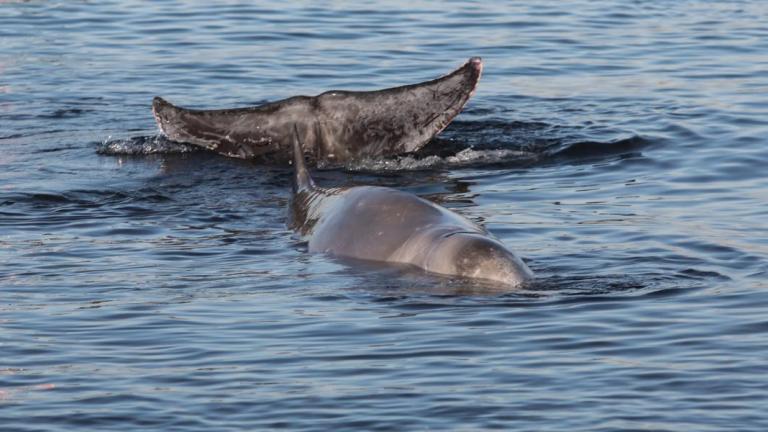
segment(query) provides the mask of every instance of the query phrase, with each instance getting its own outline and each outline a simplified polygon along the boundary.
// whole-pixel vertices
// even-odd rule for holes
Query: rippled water
[[[760,1],[624,1],[610,2],[442,2],[282,4],[241,2],[0,2],[0,320],[0,429],[7,430],[392,430],[768,430],[768,175],[768,4]],[[441,136],[418,154],[383,160],[369,160],[314,175],[321,185],[379,184],[428,197],[483,224],[526,259],[539,278],[529,288],[513,293],[479,292],[465,283],[309,254],[285,226],[291,170],[225,158],[158,138],[150,110],[151,97],[159,94],[180,105],[201,108],[243,106],[331,89],[377,89],[441,76],[475,54],[484,58],[485,73],[471,104]]]

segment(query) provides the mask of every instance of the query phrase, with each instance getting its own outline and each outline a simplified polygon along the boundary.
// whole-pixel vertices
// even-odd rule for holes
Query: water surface
[[[283,429],[308,430],[766,430],[768,398],[768,176],[768,5],[759,1],[633,1],[488,3],[478,1],[378,3],[135,2],[2,2],[0,16],[0,426],[12,431],[129,430],[187,431]],[[420,153],[314,173],[318,184],[329,186],[372,184],[394,187],[432,199],[482,224],[522,256],[539,278],[516,293],[480,292],[471,285],[389,267],[359,265],[309,253],[285,225],[291,170],[226,158],[158,138],[149,105],[155,94],[192,109],[243,106],[331,89],[367,90],[423,81],[446,73],[472,56],[482,56],[486,67],[478,91],[458,120]]]

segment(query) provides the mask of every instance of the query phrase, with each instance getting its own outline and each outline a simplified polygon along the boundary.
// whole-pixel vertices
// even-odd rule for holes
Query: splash
[[[138,155],[161,154],[173,154],[194,152],[201,150],[197,147],[192,145],[171,141],[161,134],[149,136],[138,136],[125,139],[113,139],[109,137],[97,147],[97,153],[104,155]]]
[[[585,133],[580,128],[552,125],[545,123],[496,120],[456,122],[438,138],[434,139],[417,152],[385,158],[368,157],[346,163],[343,168],[352,171],[411,171],[446,168],[463,168],[487,166],[524,167],[543,164],[580,163],[638,154],[655,140],[619,132],[596,136]],[[123,155],[177,154],[203,151],[200,147],[173,141],[161,134],[118,139],[108,138],[96,148],[99,154],[118,156]],[[325,165],[321,162],[319,168],[340,168],[336,165]],[[260,163],[273,164],[272,160],[265,158]]]
[[[346,164],[346,168],[353,171],[403,171],[428,169],[448,167],[467,167],[483,165],[506,164],[524,164],[536,161],[538,157],[537,153],[518,150],[504,149],[480,149],[466,148],[453,155],[441,156],[433,155],[420,157],[412,155],[407,155],[386,159],[374,159],[368,158]]]

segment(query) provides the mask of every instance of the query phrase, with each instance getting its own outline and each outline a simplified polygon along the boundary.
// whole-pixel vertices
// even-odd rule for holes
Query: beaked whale
[[[153,98],[152,111],[162,133],[172,140],[200,146],[227,156],[288,164],[291,160],[293,127],[297,126],[301,133],[303,149],[310,161],[322,166],[334,166],[365,157],[382,157],[416,151],[444,129],[460,111],[473,94],[482,73],[482,60],[474,56],[453,72],[435,80],[376,91],[363,92],[332,90],[313,97],[297,96],[255,107],[214,110],[193,110],[175,106],[159,97]]]
[[[291,200],[289,226],[308,242],[309,252],[319,252],[341,257],[411,265],[436,274],[469,278],[496,282],[512,288],[532,278],[534,274],[523,261],[486,230],[456,213],[409,193],[390,188],[369,186],[327,189],[315,185],[304,163],[303,147],[297,130],[293,141],[294,165],[293,195]]]

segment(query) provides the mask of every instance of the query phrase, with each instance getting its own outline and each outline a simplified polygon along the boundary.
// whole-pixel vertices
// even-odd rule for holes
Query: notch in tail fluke
[[[293,156],[294,174],[294,180],[293,184],[294,192],[299,192],[305,190],[310,190],[315,188],[315,185],[305,165],[303,150],[298,131],[296,125],[294,124]]]

